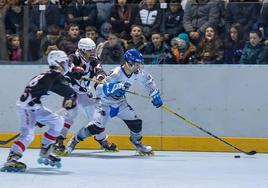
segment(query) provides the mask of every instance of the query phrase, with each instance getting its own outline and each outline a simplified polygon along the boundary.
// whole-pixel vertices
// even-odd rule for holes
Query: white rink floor
[[[33,149],[27,149],[24,156],[23,160],[28,166],[26,173],[8,173],[0,172],[0,188],[91,188],[154,188],[268,188],[268,156],[265,154],[257,154],[253,156],[248,156],[241,154],[241,158],[233,158],[238,153],[181,152],[156,151],[154,156],[150,157],[146,156],[136,156],[134,151],[127,151],[123,150],[118,153],[107,153],[97,150],[77,150],[70,156],[62,159],[63,168],[59,169],[41,166],[36,162],[39,150]],[[7,148],[0,148],[0,164],[4,163],[9,151]]]

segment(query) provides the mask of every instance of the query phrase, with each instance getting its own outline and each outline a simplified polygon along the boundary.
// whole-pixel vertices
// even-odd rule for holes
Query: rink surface
[[[0,172],[0,188],[102,188],[151,188],[242,188],[268,188],[268,158],[267,154],[257,154],[253,156],[248,156],[241,154],[241,158],[233,158],[237,153],[196,152],[183,152],[155,151],[155,156],[137,156],[135,151],[129,151],[123,150],[117,153],[106,153],[100,150],[75,150],[71,156],[62,158],[62,168],[58,169],[37,164],[37,160],[39,149],[27,149],[22,161],[26,163],[28,167],[27,171],[23,173],[12,173]],[[0,164],[4,163],[9,151],[7,148],[0,148]]]

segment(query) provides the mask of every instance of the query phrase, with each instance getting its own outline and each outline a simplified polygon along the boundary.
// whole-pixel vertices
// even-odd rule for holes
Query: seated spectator
[[[135,19],[137,10],[135,4],[127,4],[127,0],[116,0],[116,4],[112,7],[111,17],[110,18],[110,22],[112,25],[114,31],[118,33],[120,38],[125,39],[129,39],[130,27],[133,23]]]
[[[184,11],[183,23],[185,31],[189,34],[190,39],[196,46],[200,41],[201,39],[204,35],[205,31],[208,26],[217,27],[220,21],[220,11],[217,2],[210,0],[188,0]]]
[[[146,44],[146,40],[144,36],[142,31],[142,27],[138,25],[133,25],[131,26],[131,30],[130,34],[131,38],[128,42],[127,40],[127,45],[126,49],[130,49],[135,48],[142,52],[144,51],[144,48]]]
[[[81,37],[80,36],[80,30],[78,25],[72,23],[68,25],[67,29],[68,31],[67,35],[63,36],[60,42],[59,43],[59,49],[64,51],[68,54],[74,53],[76,51],[78,43]]]
[[[178,35],[180,33],[184,32],[183,23],[183,18],[184,12],[181,5],[181,0],[171,0],[169,4],[168,5],[168,9],[163,16],[163,20],[160,31],[164,34],[164,39],[169,43],[171,39]]]
[[[10,36],[8,40],[8,46],[9,60],[11,60],[11,63],[14,64],[18,63],[18,62],[22,61],[22,54],[23,56],[21,45],[21,40],[19,36],[20,35],[14,34],[10,35]]]
[[[177,64],[195,64],[196,62],[195,51],[196,53],[196,48],[190,41],[189,36],[185,33],[181,33],[176,37],[172,39],[171,44],[172,50],[171,48],[173,58],[172,59],[172,63]]]
[[[268,64],[268,46],[267,44],[262,54],[261,58],[261,62],[265,63],[263,64]]]
[[[244,49],[243,49],[241,58],[239,62],[241,64],[263,64],[267,63],[267,61],[265,62],[263,58],[262,59],[265,47],[264,43],[262,41],[262,34],[260,31],[256,30],[257,31],[250,31],[249,36],[249,42],[246,42]]]
[[[261,12],[259,20],[259,28],[262,33],[264,38],[268,39],[268,0],[264,0],[263,3],[261,10]]]
[[[105,22],[101,25],[100,30],[100,34],[99,32],[100,36],[100,42],[103,42],[107,40],[110,32],[112,31],[112,26],[109,22]]]
[[[163,36],[158,32],[154,31],[151,36],[151,42],[147,43],[144,49],[144,52],[145,64],[167,64],[172,63],[171,60],[172,56],[170,50],[168,46],[163,40]]]
[[[226,40],[224,42],[224,47],[225,45],[224,52],[224,64],[238,64],[242,54],[242,51],[244,47],[245,43],[244,34],[242,28],[242,26],[238,23],[232,25],[229,30],[228,33]]]
[[[256,24],[258,18],[260,13],[260,5],[258,0],[229,0],[229,2],[226,7],[225,20],[225,22],[227,29],[228,30],[232,24],[236,23],[240,23],[246,33],[250,33],[248,32],[253,29],[254,24]]]
[[[204,36],[199,45],[197,48],[197,63],[202,64],[218,64],[223,63],[222,60],[223,60],[224,48],[223,42],[221,40],[218,36],[214,27],[210,26],[206,28]]]
[[[97,46],[99,44],[104,41],[99,37],[97,30],[97,28],[93,26],[86,26],[85,31],[85,37],[90,38],[94,41]]]
[[[117,34],[110,32],[108,36],[108,40],[103,43],[98,45],[97,50],[97,54],[100,54],[100,59],[103,63],[104,64],[119,64],[123,63],[123,57],[124,51],[121,40],[119,38],[117,35]],[[101,45],[103,46],[100,46]]]
[[[73,23],[77,25],[78,25],[81,30],[84,30],[86,25],[96,25],[97,17],[97,8],[95,3],[91,2],[91,0],[86,2],[85,0],[74,0],[70,5],[66,6],[67,10],[67,22],[68,24]]]
[[[150,39],[152,31],[158,30],[160,28],[162,19],[162,11],[157,3],[157,0],[144,0],[144,4],[140,7],[139,8],[137,16],[134,23],[142,26],[143,33],[147,40]]]

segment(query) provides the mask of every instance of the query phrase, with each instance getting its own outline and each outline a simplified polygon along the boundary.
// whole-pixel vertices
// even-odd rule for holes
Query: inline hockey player
[[[138,50],[134,49],[129,49],[124,55],[125,63],[120,66],[113,69],[109,75],[105,77],[102,83],[97,86],[97,94],[100,98],[100,101],[95,111],[93,120],[86,126],[80,129],[69,141],[66,148],[68,153],[70,153],[74,150],[76,145],[83,140],[88,137],[102,132],[105,127],[108,120],[116,116],[123,120],[129,129],[130,131],[130,140],[136,148],[140,155],[153,155],[152,147],[150,146],[143,145],[141,141],[142,137],[141,130],[142,132],[142,120],[138,118],[131,106],[127,102],[126,98],[125,93],[131,86],[136,81],[141,83],[145,88],[149,94],[152,98],[152,102],[154,106],[158,107],[162,106],[163,103],[161,99],[160,94],[151,75],[143,70],[143,56]]]
[[[96,102],[91,92],[90,80],[80,79],[83,77],[81,76],[88,77],[91,79],[95,77],[97,81],[101,81],[106,75],[101,65],[101,61],[96,58],[95,53],[96,46],[93,40],[89,38],[81,38],[78,43],[78,47],[77,51],[73,54],[69,55],[70,60],[73,64],[70,72],[68,72],[66,76],[67,76],[72,88],[76,91],[77,95],[77,106],[71,109],[67,110],[67,112],[64,116],[65,121],[64,126],[59,137],[57,138],[57,142],[55,150],[53,152],[59,155],[65,155],[65,147],[63,143],[71,126],[73,125],[74,121],[78,114],[79,109],[83,111],[89,121],[92,120],[92,114],[93,114]],[[101,147],[107,151],[118,151],[116,144],[108,142],[107,138],[108,138],[104,130],[96,135],[95,139],[101,146]]]
[[[6,162],[0,171],[15,172],[24,172],[26,169],[26,165],[18,160],[23,157],[23,153],[28,146],[34,139],[34,129],[37,121],[50,127],[44,134],[42,138],[42,146],[40,152],[38,162],[48,165],[60,167],[61,165],[59,157],[51,154],[54,144],[64,124],[64,119],[44,106],[42,104],[41,99],[50,93],[48,92],[53,92],[65,98],[65,101],[63,105],[66,109],[70,109],[76,106],[76,92],[69,86],[68,82],[64,76],[69,70],[69,59],[65,52],[58,50],[53,50],[48,55],[49,70],[36,76],[30,80],[26,86],[23,94],[21,95],[16,104],[16,108],[20,121],[20,137],[15,141],[10,150],[10,152]]]

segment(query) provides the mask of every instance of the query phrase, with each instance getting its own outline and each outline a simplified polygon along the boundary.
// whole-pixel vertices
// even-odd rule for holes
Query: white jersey
[[[110,82],[120,82],[130,87],[128,89],[136,82],[140,83],[148,92],[150,94],[157,89],[156,86],[155,82],[153,78],[150,74],[143,70],[137,73],[134,73],[128,77],[121,66],[114,68],[108,76],[106,76],[104,80],[102,81],[107,83]],[[105,96],[102,91],[102,85],[99,85],[101,86],[97,88],[97,96],[100,97],[102,102],[107,103],[113,104],[118,103],[125,100],[125,96],[123,96],[119,98],[114,98],[111,96]]]

